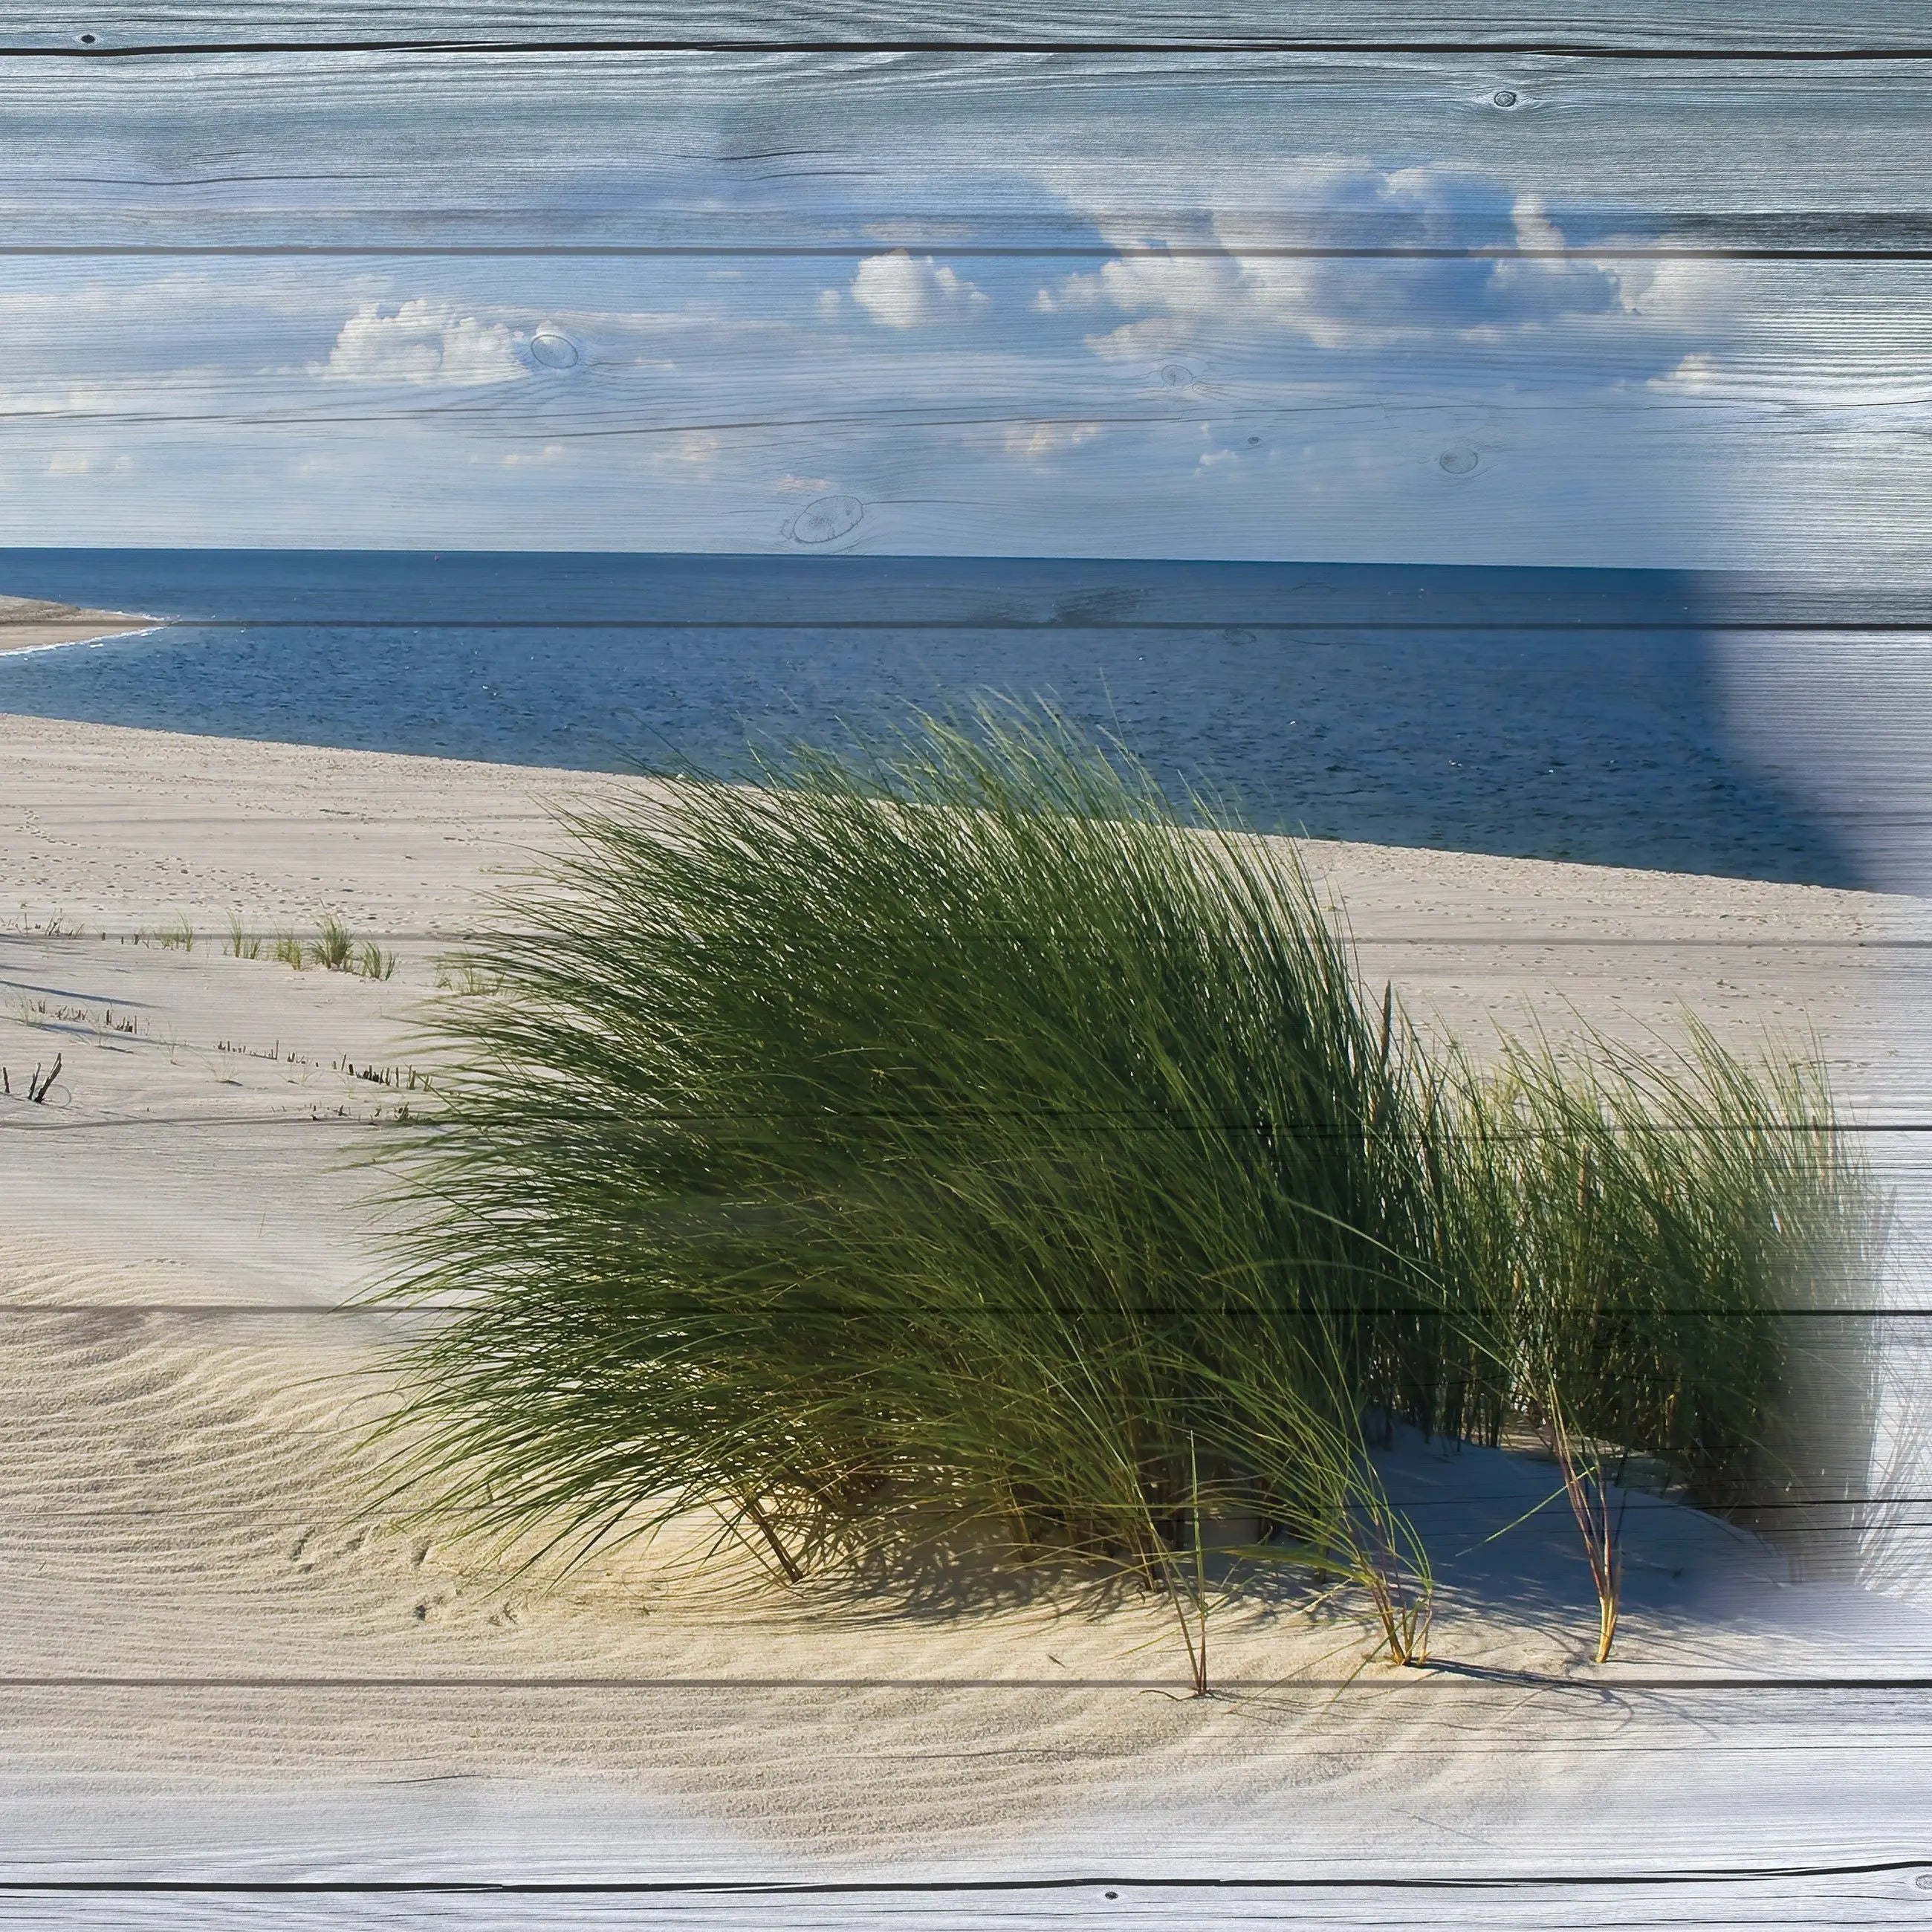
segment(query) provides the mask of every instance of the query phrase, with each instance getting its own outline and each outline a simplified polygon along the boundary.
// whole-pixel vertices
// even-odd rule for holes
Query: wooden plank
[[[1810,652],[1837,684],[1857,679],[1864,656],[1908,673],[1928,637],[1924,593],[1912,586],[1811,571],[1756,572],[1369,563],[1003,556],[993,568],[970,555],[868,554],[840,544],[835,567],[818,568],[804,548],[734,555],[728,593],[710,553],[603,552],[572,566],[567,609],[547,576],[473,552],[363,551],[346,572],[337,552],[279,549],[251,556],[245,575],[220,569],[215,586],[196,555],[8,548],[4,574],[61,602],[90,583],[195,627],[381,628],[718,633],[805,630],[856,636],[873,632],[1193,635],[1235,628],[1274,642],[1314,636],[1348,649],[1372,638],[1520,635],[1528,647],[1568,639],[1579,655],[1616,633],[1701,637],[1743,678],[1762,658],[1766,691],[1801,674]],[[8,751],[30,759],[32,743],[9,733]],[[52,754],[61,766],[79,753],[63,746]]]
[[[288,1889],[210,1895],[163,1888],[148,1894],[112,1888],[11,1895],[10,1922],[34,1928],[193,1927],[242,1932],[259,1927],[350,1932],[404,1924],[458,1928],[458,1932],[531,1932],[532,1928],[648,1925],[688,1928],[821,1928],[985,1927],[995,1932],[1072,1924],[1280,1924],[1338,1928],[1481,1927],[1537,1928],[1585,1922],[1594,1927],[1870,1927],[1922,1924],[1924,1898],[1909,1861],[1874,1871],[1564,1883],[1526,1878],[1472,1883],[1364,1879],[1333,1886],[1287,1881],[1244,1886],[1204,1880],[1148,1885],[1102,1875],[1064,1882],[965,1888],[910,1884],[902,1891],[851,1887],[598,1892],[559,1888],[522,1896],[466,1894],[459,1886],[370,1892]]]
[[[978,42],[1012,44],[1204,44],[1572,46],[1652,54],[1660,50],[1832,54],[1858,50],[1924,48],[1924,22],[1894,0],[1851,0],[1828,8],[1816,0],[1756,0],[1748,7],[1691,0],[1670,7],[1636,0],[1591,8],[1557,4],[1432,5],[1416,0],[1361,0],[1361,4],[1304,4],[1290,16],[1257,0],[1216,0],[1210,6],[1184,7],[1157,0],[1126,8],[983,0],[941,10],[856,0],[774,10],[747,0],[714,0],[700,7],[670,7],[653,0],[616,7],[584,0],[415,0],[377,5],[368,0],[197,0],[158,7],[149,0],[97,0],[82,18],[50,19],[44,10],[16,4],[0,8],[0,44],[52,52],[114,52],[132,48],[446,41],[466,45],[596,41],[700,44]]]
[[[1631,62],[1528,55],[790,53],[272,54],[104,63],[0,61],[0,107],[14,134],[0,161],[0,213],[8,250],[168,249],[817,250],[849,258],[896,244],[910,249],[1196,248],[1239,250],[1577,248],[1923,254],[1930,231],[1923,94],[1897,62]],[[1523,195],[1541,205],[1531,236],[1512,214]]]
[[[326,262],[40,260],[17,264],[9,302],[17,352],[32,372],[1,398],[14,460],[50,487],[21,493],[9,512],[14,540],[382,543],[1021,554],[1089,543],[1118,555],[1380,557],[1393,562],[1782,566],[1798,560],[1850,581],[1858,601],[1815,598],[1792,615],[1919,622],[1932,448],[1916,428],[1932,364],[1932,263],[1722,265],[1688,310],[1646,307],[1652,265],[1536,264],[1513,294],[1485,293],[1492,265],[1404,260],[1325,264],[1298,296],[1227,320],[1192,295],[1184,263],[1127,299],[1046,314],[1092,290],[1096,265],[1078,256],[872,259],[971,289],[926,326],[881,327],[854,294],[868,272],[851,260],[348,257]],[[1482,326],[1434,326],[1438,302],[1461,302]],[[1390,312],[1413,318],[1394,338],[1350,319]]]

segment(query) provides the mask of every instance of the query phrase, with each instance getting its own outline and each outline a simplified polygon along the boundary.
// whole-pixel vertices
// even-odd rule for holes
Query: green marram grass
[[[1588,1049],[1581,1066],[1520,1046],[1486,1072],[1423,1044],[1390,991],[1363,988],[1346,937],[1282,841],[1258,838],[1191,796],[1172,802],[1132,759],[1036,709],[990,708],[834,753],[805,748],[764,764],[756,785],[687,780],[570,824],[570,852],[547,887],[466,957],[462,982],[484,991],[443,1003],[440,1110],[409,1174],[409,1262],[393,1294],[458,1306],[404,1360],[398,1477],[460,1522],[575,1552],[707,1514],[785,1576],[878,1571],[965,1549],[1000,1563],[1120,1573],[1198,1598],[1202,1534],[1366,1588],[1396,1656],[1421,1654],[1430,1586],[1426,1551],[1382,1487],[1373,1450],[1394,1423],[1492,1442],[1561,1408],[1575,1439],[1643,1456],[1713,1493],[1764,1457],[1786,1376],[1779,1308],[1857,1191],[1820,1082],[1801,1072],[1755,1073],[1703,1037],[1676,1072]]]

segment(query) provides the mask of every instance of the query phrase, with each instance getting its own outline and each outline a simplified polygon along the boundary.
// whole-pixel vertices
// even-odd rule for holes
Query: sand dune
[[[347,1165],[404,1104],[440,957],[554,836],[545,806],[604,794],[618,780],[0,718],[0,1057],[13,1096],[0,1100],[0,1552],[8,1634],[0,1702],[0,1796],[13,1871],[274,1871],[670,1876],[1199,1870],[1466,1872],[1709,1862],[1714,1846],[1775,1848],[1779,1863],[1916,1848],[1932,1732],[1900,1673],[1932,1669],[1932,1623],[1902,1603],[1838,1581],[1796,1582],[1783,1555],[1672,1504],[1636,1508],[1624,1635],[1605,1670],[1585,1663],[1593,1616],[1585,1566],[1559,1507],[1491,1545],[1486,1537],[1547,1493],[1548,1468],[1520,1456],[1404,1448],[1392,1478],[1438,1536],[1446,1582],[1432,1675],[1387,1670],[1354,1608],[1256,1601],[1222,1616],[1214,1639],[1220,1699],[1186,1702],[1180,1648],[1159,1607],[878,1606],[743,1590],[723,1600],[620,1554],[552,1588],[376,1507],[358,1437],[398,1318],[344,1308],[384,1265],[368,1171]],[[1927,1090],[1913,1012],[1924,909],[1877,896],[1336,845],[1308,855],[1349,911],[1368,971],[1461,1034],[1584,1016],[1635,1038],[1674,1025],[1685,1000],[1737,1042],[1767,1024],[1815,1024],[1855,1106],[1910,1114]],[[309,930],[326,910],[400,956],[386,982],[225,956],[229,915],[256,934]],[[1858,1676],[1858,1750],[1844,1750],[1845,1712],[1803,1686]],[[22,1094],[61,1058],[44,1104]]]

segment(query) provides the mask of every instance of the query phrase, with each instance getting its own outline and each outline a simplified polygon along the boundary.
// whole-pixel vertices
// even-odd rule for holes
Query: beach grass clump
[[[1150,781],[1044,720],[986,717],[973,732],[931,724],[864,759],[802,751],[755,788],[704,780],[584,820],[558,892],[470,962],[496,993],[448,1012],[455,1063],[439,1078],[443,1109],[418,1180],[438,1208],[418,1232],[412,1290],[460,1295],[466,1308],[411,1364],[415,1401],[459,1502],[508,1526],[557,1514],[583,1537],[713,1508],[789,1574],[893,1557],[912,1541],[999,1540],[1022,1555],[1114,1564],[1156,1580],[1196,1510],[1370,1583],[1399,1621],[1417,1551],[1382,1498],[1360,1430],[1365,1368],[1404,1351],[1375,1314],[1424,1290],[1396,1226],[1424,1204],[1412,1162],[1413,1042],[1398,1013],[1359,998],[1347,952],[1283,845],[1213,830],[1181,834]]]
[[[356,960],[356,942],[348,926],[338,917],[332,914],[322,916],[316,938],[308,946],[308,956],[310,962],[327,970],[340,972],[351,970]]]
[[[396,952],[384,948],[376,940],[364,940],[356,943],[350,968],[362,977],[376,981],[387,981],[394,976],[400,962]]]
[[[578,818],[555,879],[462,963],[478,995],[442,1008],[440,1104],[409,1178],[410,1259],[392,1293],[456,1304],[404,1360],[398,1473],[459,1522],[580,1552],[706,1512],[786,1576],[888,1569],[938,1550],[1136,1577],[1201,1608],[1205,1538],[1360,1586],[1396,1658],[1424,1654],[1430,1585],[1426,1550],[1382,1487],[1374,1450],[1394,1424],[1487,1441],[1554,1420],[1586,1498],[1612,1444],[1714,1492],[1763,1450],[1782,1383],[1778,1300],[1843,1208],[1834,1135],[1733,1132],[1801,1097],[1817,1118],[1829,1096],[1766,1081],[1702,1037],[1691,1070],[1657,1072],[1586,1041],[1582,1066],[1519,1047],[1490,1072],[1422,1045],[1393,992],[1362,988],[1346,937],[1285,842],[1257,838],[1042,711],[990,710],[839,754],[806,748],[765,763],[755,786],[700,778]]]
[[[1480,1076],[1459,1069],[1455,1132],[1432,1138],[1424,1155],[1437,1179],[1438,1233],[1446,1298],[1457,1306],[1466,1418],[1489,1440],[1526,1423],[1548,1442],[1582,1534],[1600,1601],[1598,1659],[1606,1656],[1616,1624],[1622,1492],[1634,1462],[1649,1468],[1694,1504],[1735,1509],[1804,1491],[1818,1474],[1820,1433],[1842,1425],[1865,1396],[1847,1388],[1824,1414],[1804,1359],[1824,1333],[1811,1318],[1846,1310],[1869,1270],[1874,1203],[1864,1166],[1839,1130],[1831,1091],[1815,1058],[1741,1060],[1693,1018],[1680,1046],[1652,1058],[1589,1035],[1560,1054],[1546,1042],[1507,1042],[1496,1066]]]

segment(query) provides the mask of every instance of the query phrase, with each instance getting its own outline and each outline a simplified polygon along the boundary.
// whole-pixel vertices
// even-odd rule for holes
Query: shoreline
[[[144,614],[92,609],[50,600],[0,595],[0,654],[43,650],[140,634],[160,627],[166,620]]]
[[[206,919],[260,896],[274,904],[299,876],[317,898],[351,904],[388,930],[466,930],[493,879],[514,873],[555,838],[554,811],[615,801],[651,778],[596,770],[108,724],[0,710],[0,760],[14,760],[13,802],[32,807],[42,824],[68,821],[63,880],[42,872],[39,891],[16,893],[14,920],[64,898],[64,911],[113,925],[185,913]],[[1636,928],[1652,945],[1866,945],[1904,929],[1923,938],[1926,902],[1882,890],[1373,842],[1294,838],[1310,872],[1340,892],[1358,940],[1544,945],[1590,938],[1627,946]],[[194,836],[170,842],[167,884],[127,859],[148,844],[158,825],[192,798]],[[11,860],[23,885],[38,872],[5,814],[0,812],[0,864]],[[8,622],[0,598],[0,639]]]

